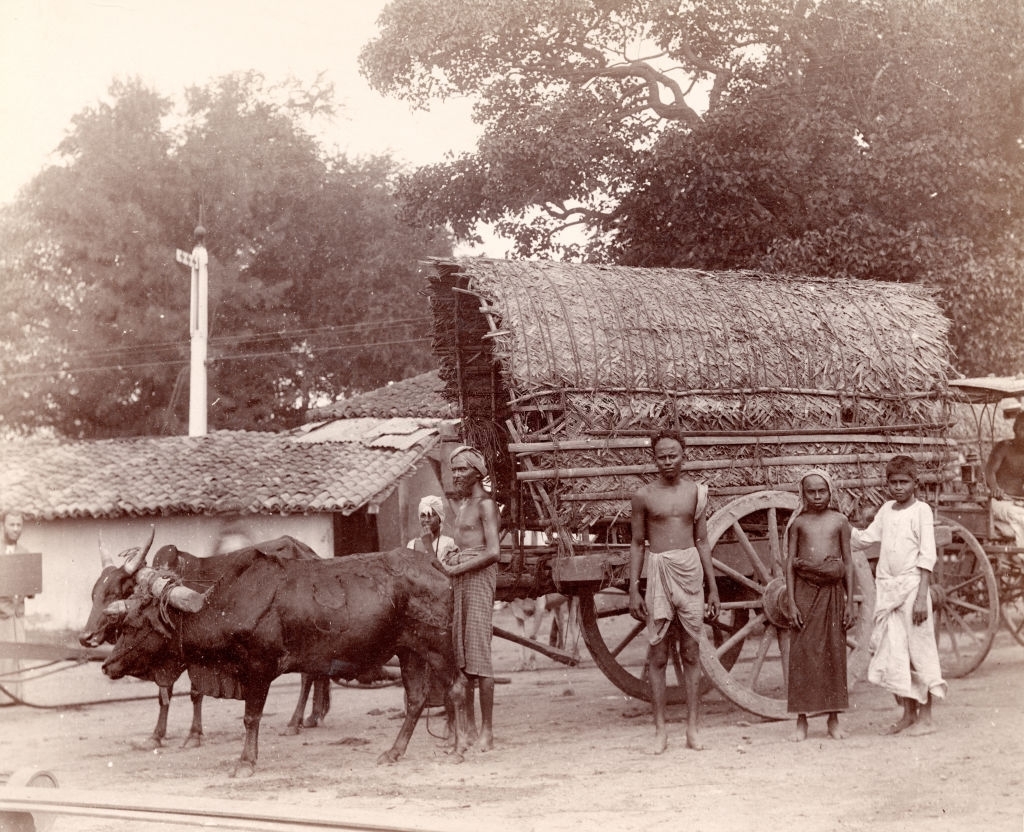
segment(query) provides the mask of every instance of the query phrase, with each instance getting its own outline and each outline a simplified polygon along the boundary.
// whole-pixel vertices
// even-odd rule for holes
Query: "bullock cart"
[[[955,524],[960,533],[960,544],[965,551],[964,562],[970,559],[977,571],[986,573],[987,592],[971,600],[988,609],[990,626],[985,636],[990,640],[999,622],[991,612],[997,609],[1002,622],[1015,640],[1024,646],[1024,549],[1017,545],[1012,529],[1004,526],[993,518],[984,472],[986,460],[998,436],[997,421],[1001,414],[1012,419],[1020,409],[1020,399],[1024,394],[1024,378],[984,377],[952,380],[950,384],[962,417],[959,421],[961,445],[965,452],[961,485],[940,495],[939,512],[943,518]],[[1014,409],[1000,407],[1006,399],[1016,399]]]
[[[813,467],[828,470],[837,486],[840,508],[856,519],[884,501],[884,463],[898,453],[913,456],[923,472],[921,497],[935,504],[942,487],[960,477],[959,451],[949,435],[948,324],[928,291],[920,286],[765,275],[466,258],[430,261],[426,279],[434,320],[433,345],[447,397],[461,406],[463,439],[486,451],[505,525],[518,541],[504,550],[498,597],[534,596],[554,588],[579,598],[583,637],[596,663],[615,685],[632,696],[649,699],[644,629],[627,614],[630,496],[655,474],[649,441],[660,428],[678,429],[687,441],[685,469],[710,487],[708,528],[722,612],[707,625],[701,660],[705,676],[732,702],[762,717],[785,717],[787,629],[782,542],[786,523],[798,505],[798,481]],[[953,523],[943,532],[942,591],[936,614],[944,665],[953,676],[977,664],[987,650],[989,585],[976,573],[964,532]],[[874,597],[869,559],[855,552],[857,619],[848,634],[851,680],[864,673]],[[684,698],[681,664],[676,657],[669,701]],[[521,544],[526,532],[548,534],[548,548]]]

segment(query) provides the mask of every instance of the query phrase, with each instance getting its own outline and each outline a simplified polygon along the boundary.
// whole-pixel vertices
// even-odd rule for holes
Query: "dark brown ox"
[[[295,671],[352,679],[397,655],[406,694],[406,717],[391,748],[379,757],[378,762],[395,762],[405,751],[429,695],[432,676],[445,687],[449,711],[455,715],[454,759],[461,759],[466,728],[464,678],[457,671],[451,637],[452,606],[449,580],[435,567],[433,556],[404,549],[316,561],[288,560],[252,548],[224,555],[225,571],[205,594],[165,581],[146,568],[138,569],[137,583],[142,590],[113,612],[123,613],[118,641],[102,668],[113,679],[128,675],[149,678],[166,656],[216,676],[221,695],[245,699],[245,742],[232,776],[253,774],[257,760],[259,726],[270,684],[278,675]],[[141,565],[144,555],[134,558]]]
[[[83,646],[92,647],[116,642],[118,618],[106,611],[111,604],[129,599],[135,590],[136,583],[131,564],[137,568],[145,558],[153,542],[154,529],[145,545],[122,553],[123,565],[118,566],[100,541],[102,571],[92,590],[92,608],[87,622],[78,639]],[[153,559],[154,570],[175,574],[186,587],[201,591],[210,587],[223,572],[222,555],[201,558],[179,550],[173,544],[158,548]],[[297,734],[301,727],[314,727],[320,724],[330,708],[330,680],[326,677],[303,674],[298,704],[283,734]],[[150,750],[161,747],[166,736],[169,708],[174,685],[186,667],[176,656],[167,656],[153,664],[151,676],[145,677],[155,682],[159,689],[159,711],[156,725],[151,736],[136,746]],[[283,558],[319,559],[316,553],[306,545],[290,537],[284,537],[255,545],[261,550],[274,553]],[[190,691],[193,713],[189,732],[182,744],[183,748],[200,747],[202,739],[202,715],[203,693],[193,678]],[[303,722],[303,716],[311,687],[313,691],[313,705],[311,715]],[[199,671],[200,682],[209,679],[209,674]]]

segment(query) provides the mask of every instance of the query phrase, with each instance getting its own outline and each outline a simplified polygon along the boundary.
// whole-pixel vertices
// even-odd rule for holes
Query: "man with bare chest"
[[[817,469],[801,478],[801,506],[791,519],[786,531],[786,579],[789,604],[794,626],[790,636],[788,684],[788,712],[799,714],[793,739],[799,742],[807,738],[808,714],[828,713],[827,731],[834,740],[844,738],[838,723],[838,713],[848,707],[846,630],[853,619],[853,576],[851,550],[851,529],[847,518],[834,508],[835,493],[829,475]]]
[[[991,493],[991,507],[993,519],[1008,524],[1013,530],[1017,547],[1024,547],[1024,482],[1024,411],[1016,416],[1013,425],[1014,438],[996,443],[991,452],[986,467],[986,481]]]
[[[500,555],[498,510],[494,501],[484,489],[482,482],[487,473],[485,460],[477,449],[462,444],[450,454],[450,466],[455,492],[453,530],[456,549],[442,557],[441,567],[452,580],[454,598],[453,621],[453,639],[458,666],[471,684],[479,688],[481,728],[474,741],[478,751],[489,751],[493,746],[494,676],[491,655],[492,619],[497,577],[497,565]],[[469,725],[471,740],[476,733],[474,725]]]
[[[634,617],[647,623],[649,646],[648,661],[656,735],[653,753],[660,754],[668,748],[665,718],[666,694],[666,669],[669,653],[668,631],[674,622],[678,622],[688,708],[687,747],[694,749],[702,748],[697,738],[699,697],[699,646],[706,611],[712,618],[718,615],[719,599],[712,567],[706,521],[707,487],[682,477],[684,440],[676,432],[665,431],[652,438],[652,448],[659,479],[636,492],[632,499],[630,581],[630,611]],[[640,596],[640,582],[646,554],[646,595]],[[707,610],[704,601],[705,576],[709,587]]]

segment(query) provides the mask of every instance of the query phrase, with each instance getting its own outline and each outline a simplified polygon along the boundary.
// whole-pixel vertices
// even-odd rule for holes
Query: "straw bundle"
[[[575,530],[619,516],[629,508],[624,496],[650,478],[650,446],[621,447],[599,446],[608,437],[643,437],[668,426],[697,436],[710,433],[791,435],[802,431],[811,434],[803,444],[706,445],[689,453],[696,472],[723,499],[744,489],[794,484],[803,469],[836,454],[842,460],[829,467],[838,479],[868,483],[867,468],[876,480],[881,460],[909,448],[889,439],[910,435],[918,438],[911,448],[937,480],[948,476],[951,452],[943,434],[947,420],[948,326],[928,290],[921,286],[812,278],[782,278],[758,273],[634,268],[548,262],[465,259],[435,262],[430,283],[435,322],[434,344],[448,396],[460,403],[464,416],[507,428],[511,444],[526,443],[517,462],[502,460],[503,480],[515,475],[546,493],[564,525]],[[877,498],[872,485],[847,488],[848,503]],[[566,439],[588,437],[593,444],[565,451]],[[530,480],[529,468],[553,472]],[[604,469],[624,467],[628,470],[606,475]]]

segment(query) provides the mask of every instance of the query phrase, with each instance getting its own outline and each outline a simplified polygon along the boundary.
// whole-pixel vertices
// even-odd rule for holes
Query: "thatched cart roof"
[[[832,279],[781,277],[762,273],[636,268],[587,264],[464,258],[433,261],[429,277],[435,321],[434,345],[447,397],[460,403],[466,422],[490,423],[499,432],[511,427],[521,440],[536,432],[566,437],[635,436],[669,426],[689,432],[826,430],[888,427],[897,434],[945,425],[950,355],[947,339],[949,324],[927,288],[915,285]]]

